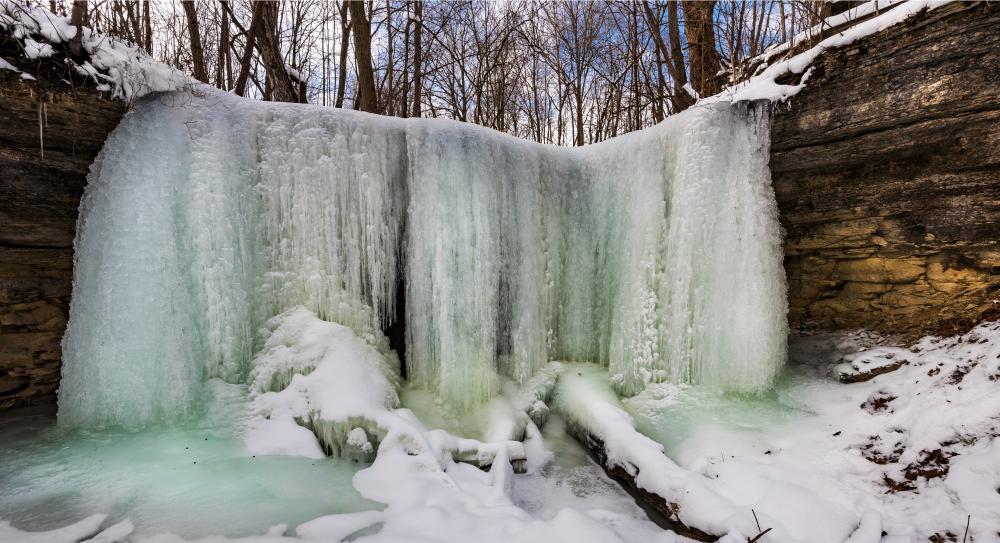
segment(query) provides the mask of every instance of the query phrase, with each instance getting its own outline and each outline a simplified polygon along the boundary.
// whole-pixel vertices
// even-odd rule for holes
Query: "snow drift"
[[[592,361],[608,366],[618,392],[635,394],[649,381],[695,382],[740,392],[766,389],[785,358],[785,290],[778,221],[767,169],[767,114],[748,105],[714,104],[694,108],[651,129],[578,150],[537,145],[469,125],[437,120],[402,120],[312,106],[261,104],[206,90],[205,95],[181,92],[143,99],[114,132],[92,169],[79,220],[74,288],[60,397],[60,422],[80,426],[133,426],[185,417],[200,405],[201,383],[212,377],[246,382],[259,341],[257,331],[272,317],[300,305],[365,337],[394,319],[398,281],[405,282],[408,378],[461,406],[496,395],[502,374],[523,383],[550,359]]]

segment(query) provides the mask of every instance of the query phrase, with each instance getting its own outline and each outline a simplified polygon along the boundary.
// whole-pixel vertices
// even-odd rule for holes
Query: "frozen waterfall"
[[[80,212],[74,287],[59,398],[60,422],[80,426],[134,426],[184,417],[199,405],[204,382],[211,377],[244,382],[265,320],[297,304],[353,329],[384,351],[389,348],[375,331],[395,319],[397,282],[404,280],[407,378],[458,404],[469,405],[497,393],[501,374],[523,382],[549,360],[595,361],[607,365],[620,392],[632,395],[652,380],[703,383],[735,391],[758,391],[768,386],[785,359],[785,285],[777,212],[769,180],[767,115],[744,105],[717,104],[693,108],[654,127],[592,146],[570,149],[534,144],[470,125],[438,120],[403,120],[319,107],[251,102],[220,94],[179,93],[143,100],[112,134],[92,170]]]

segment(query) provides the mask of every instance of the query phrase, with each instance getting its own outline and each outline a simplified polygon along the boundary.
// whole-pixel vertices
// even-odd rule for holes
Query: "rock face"
[[[957,2],[926,13],[846,47],[825,53],[817,62],[805,90],[776,112],[772,133],[772,176],[786,237],[786,269],[789,282],[790,321],[795,328],[837,329],[863,327],[915,336],[927,333],[953,333],[983,319],[1000,317],[1000,173],[1000,9],[1000,4]]]
[[[125,112],[125,104],[104,98],[86,84],[74,88],[57,79],[50,89],[45,80],[25,81],[11,71],[0,71],[0,184],[0,306],[0,409],[54,400],[60,377],[61,353],[60,342],[65,329],[72,281],[73,254],[72,249],[78,206],[89,168],[105,139]]]

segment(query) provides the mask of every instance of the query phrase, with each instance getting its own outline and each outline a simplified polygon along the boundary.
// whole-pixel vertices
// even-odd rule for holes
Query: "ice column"
[[[576,150],[538,145],[467,124],[436,120],[401,120],[315,106],[259,103],[212,92],[204,96],[181,93],[143,100],[111,136],[93,168],[83,202],[76,244],[76,272],[60,394],[60,418],[65,424],[134,426],[182,418],[196,410],[202,382],[211,377],[244,382],[266,320],[300,304],[324,319],[344,324],[384,353],[389,348],[378,330],[394,319],[398,280],[405,280],[408,375],[412,381],[459,405],[472,405],[497,392],[502,375],[523,382],[550,359],[593,361],[607,365],[618,391],[631,395],[651,381],[693,382],[747,393],[766,389],[785,359],[785,292],[780,231],[768,170],[768,129],[764,112],[737,104],[700,105],[649,129]]]

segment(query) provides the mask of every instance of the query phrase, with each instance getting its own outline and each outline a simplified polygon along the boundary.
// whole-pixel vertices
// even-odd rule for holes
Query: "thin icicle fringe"
[[[381,329],[394,318],[396,284],[405,276],[408,376],[458,405],[470,405],[496,394],[503,374],[523,383],[551,358],[607,364],[619,391],[630,395],[651,381],[696,382],[751,393],[767,386],[784,360],[785,291],[777,213],[768,178],[766,113],[723,104],[694,108],[653,128],[579,150],[541,146],[468,125],[438,120],[402,120],[313,107],[254,103],[219,94],[200,97],[181,92],[143,101],[119,126],[94,165],[82,207],[76,247],[77,265],[60,400],[60,419],[70,424],[138,426],[154,420],[173,420],[195,410],[201,382],[210,377],[245,381],[260,329],[270,317],[297,305],[351,328],[382,352],[389,350]]]

